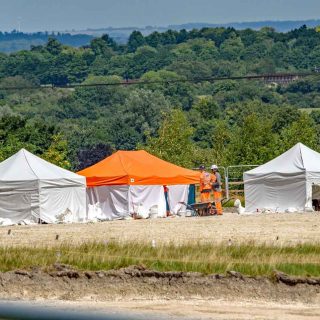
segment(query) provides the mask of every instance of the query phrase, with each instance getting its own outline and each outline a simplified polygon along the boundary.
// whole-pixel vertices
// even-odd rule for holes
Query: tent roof
[[[21,150],[7,159],[0,163],[0,181],[11,181],[46,180],[53,180],[66,179],[70,180],[83,181],[83,177],[79,176],[79,175],[50,163],[36,156],[24,149]]]
[[[320,153],[317,152],[309,148],[301,143],[297,143],[297,144],[287,151],[276,158],[258,167],[246,172],[246,174],[255,174],[278,173],[295,173],[304,171],[313,172],[320,172]]]
[[[87,177],[87,186],[120,185],[155,185],[190,184],[194,184],[199,182],[199,173],[196,171],[186,169],[175,165],[160,159],[152,155],[145,151],[142,150],[138,151],[118,151],[112,155],[94,165],[83,170],[77,173]]]

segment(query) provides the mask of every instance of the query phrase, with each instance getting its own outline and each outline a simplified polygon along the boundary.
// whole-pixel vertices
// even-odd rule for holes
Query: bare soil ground
[[[163,314],[173,319],[181,317],[191,319],[320,319],[320,286],[317,282],[313,283],[300,282],[286,283],[265,278],[244,278],[240,276],[204,276],[200,274],[156,273],[149,271],[142,275],[139,269],[130,268],[116,271],[83,273],[63,270],[44,271],[36,269],[29,271],[0,273],[0,299],[40,300],[44,303],[54,306],[74,309],[107,310],[111,308],[151,314]],[[149,242],[153,239],[158,243],[174,242],[178,244],[202,242],[221,243],[231,239],[233,243],[254,242],[281,245],[292,245],[300,243],[320,243],[320,215],[316,213],[292,214],[259,214],[248,216],[240,216],[234,213],[227,213],[221,217],[169,218],[168,219],[116,221],[91,224],[45,225],[0,227],[0,240],[2,246],[47,246],[56,245],[62,242],[77,243],[92,241],[132,241]]]
[[[193,319],[238,320],[258,319],[275,320],[314,320],[320,318],[320,309],[319,305],[309,304],[307,305],[299,303],[294,304],[290,303],[266,302],[253,299],[245,301],[234,300],[230,301],[223,300],[218,297],[213,299],[166,300],[160,298],[151,300],[138,300],[110,302],[65,302],[53,301],[51,305],[55,307],[78,311],[82,309],[87,311],[96,312],[112,312],[116,314],[125,311],[141,320],[146,319],[151,315],[153,319],[180,319],[189,320]]]
[[[251,242],[285,245],[301,243],[320,243],[320,213],[268,214],[258,214],[243,216],[234,213],[226,213],[222,216],[182,218],[153,219],[145,220],[128,220],[105,222],[90,224],[35,225],[29,226],[0,227],[0,239],[1,245],[28,245],[32,246],[55,245],[61,242],[79,243],[89,241],[130,241],[151,242],[153,238],[157,243],[164,243],[173,242],[178,244],[204,242],[222,243],[230,239],[235,243]]]
[[[0,298],[10,300],[14,299],[23,300],[37,300],[56,307],[80,310],[102,311],[111,309],[132,312],[156,314],[165,314],[175,318],[186,317],[198,319],[318,319],[320,315],[320,279],[314,279],[314,285],[301,281],[293,281],[291,285],[282,282],[289,278],[281,279],[281,275],[273,280],[261,277],[244,277],[240,274],[218,275],[211,275],[205,276],[196,273],[162,272],[156,272],[137,267],[122,269],[116,271],[84,272],[73,271],[67,267],[58,265],[55,270],[47,272],[37,269],[28,272],[22,270],[0,274]]]

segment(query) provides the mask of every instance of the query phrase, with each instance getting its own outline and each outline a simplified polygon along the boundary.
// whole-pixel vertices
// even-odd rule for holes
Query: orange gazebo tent
[[[143,150],[138,151],[118,151],[112,155],[92,166],[78,172],[78,174],[85,176],[87,181],[87,186],[91,187],[111,185],[172,185],[195,184],[199,183],[200,172],[183,168],[158,158]]]

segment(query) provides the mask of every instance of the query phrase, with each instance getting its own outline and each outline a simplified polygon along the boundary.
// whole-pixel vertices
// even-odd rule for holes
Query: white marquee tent
[[[45,222],[50,223],[58,222],[64,216],[71,222],[83,221],[86,217],[86,185],[85,178],[79,175],[52,164],[36,156],[22,148],[20,151],[4,161],[0,163],[0,219],[8,219],[13,225],[22,222],[36,222],[40,219]]]
[[[320,184],[320,154],[314,151],[302,144],[299,143],[281,155],[265,164],[244,173],[244,185],[246,208],[246,212],[253,212],[266,210],[270,210],[274,212],[297,211],[308,211],[312,210],[312,200],[315,196],[314,192]]]

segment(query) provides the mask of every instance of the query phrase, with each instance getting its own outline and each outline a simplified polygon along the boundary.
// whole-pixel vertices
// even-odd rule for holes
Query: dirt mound
[[[226,275],[205,275],[197,273],[169,272],[158,272],[135,266],[118,270],[91,272],[93,271],[77,271],[65,265],[55,265],[53,269],[45,271],[38,268],[30,270],[20,270],[0,273],[0,299],[18,299],[81,300],[106,301],[128,299],[169,299],[216,298],[232,300],[247,299],[252,299],[268,301],[274,301],[312,303],[320,303],[320,279],[308,278],[304,279],[298,278],[292,278],[280,273],[276,273],[273,279],[261,277],[246,277],[237,272],[230,272]]]

